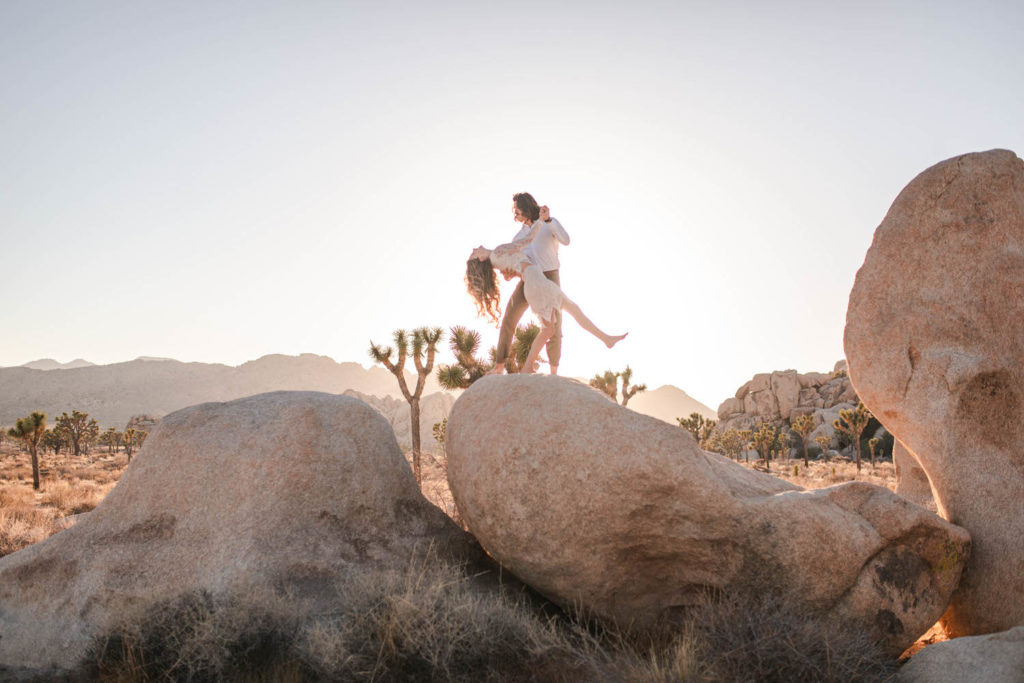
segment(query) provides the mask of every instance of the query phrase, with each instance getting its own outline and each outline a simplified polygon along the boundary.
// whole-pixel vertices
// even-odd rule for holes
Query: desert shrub
[[[579,613],[543,612],[518,592],[482,584],[462,568],[431,560],[414,562],[405,570],[356,571],[336,585],[332,611],[300,608],[275,595],[215,598],[206,593],[194,593],[156,605],[96,645],[90,675],[104,680],[163,681],[266,680],[295,681],[615,681],[648,682],[757,680],[762,681],[883,681],[894,673],[896,664],[861,634],[839,632],[766,597],[749,601],[706,598],[668,625],[644,631],[619,629],[582,617]]]
[[[55,523],[55,516],[52,510],[38,509],[34,503],[34,495],[31,489],[21,486],[1,486],[0,491],[0,557],[15,552],[46,538],[62,528]]]
[[[90,677],[103,680],[136,681],[303,680],[293,650],[298,624],[296,611],[273,596],[232,596],[216,599],[208,593],[200,591],[157,603],[113,633],[99,639],[90,658]]]
[[[326,618],[317,619],[306,628],[303,638],[304,660],[320,679],[345,680],[403,681],[410,680],[467,681],[525,679],[537,667],[570,670],[577,659],[582,631],[570,632],[551,619],[535,614],[525,600],[505,590],[482,590],[459,568],[440,563],[416,562],[406,570],[355,574],[338,586],[346,607]]]
[[[72,515],[90,511],[95,508],[107,493],[107,489],[101,487],[91,481],[68,480],[58,480],[46,484],[41,500],[42,504],[51,506],[62,516]]]
[[[671,636],[664,629],[659,635],[646,638],[634,636],[621,640],[625,645],[614,665],[615,679],[629,681],[831,681],[883,681],[895,674],[897,664],[864,634],[839,631],[786,607],[781,601],[768,597],[746,600],[705,597],[688,614]]]

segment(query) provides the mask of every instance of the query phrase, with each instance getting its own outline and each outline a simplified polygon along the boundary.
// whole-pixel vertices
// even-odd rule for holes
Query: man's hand
[[[550,211],[548,205],[540,206],[539,212],[540,210],[540,216],[539,214],[540,219],[546,222],[550,220]]]

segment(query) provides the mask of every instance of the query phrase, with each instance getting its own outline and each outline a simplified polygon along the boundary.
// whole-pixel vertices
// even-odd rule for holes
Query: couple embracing
[[[531,347],[521,372],[536,373],[540,349],[546,345],[551,374],[557,374],[561,348],[561,311],[566,310],[586,330],[606,344],[609,349],[627,335],[609,335],[600,330],[560,288],[558,253],[559,244],[569,245],[569,235],[557,220],[551,217],[547,206],[540,206],[529,193],[518,193],[513,196],[514,217],[524,225],[512,241],[490,250],[482,246],[475,248],[467,262],[466,279],[467,288],[475,302],[479,313],[497,322],[500,296],[495,270],[500,270],[507,280],[519,276],[520,280],[509,301],[502,320],[493,373],[502,374],[516,326],[528,306],[538,318],[541,328]]]

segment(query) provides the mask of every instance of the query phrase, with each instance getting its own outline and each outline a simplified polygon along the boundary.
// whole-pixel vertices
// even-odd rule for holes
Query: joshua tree
[[[99,435],[99,425],[95,419],[90,419],[87,413],[74,410],[70,416],[65,412],[56,419],[56,430],[67,437],[72,447],[74,456],[80,456],[82,452],[82,446],[91,443]]]
[[[597,389],[611,400],[617,403],[618,384],[617,382],[619,374],[609,370],[602,375],[597,373],[590,381],[589,386]]]
[[[119,446],[121,442],[121,435],[114,426],[103,431],[99,438],[99,443],[108,447],[108,453],[113,454]]]
[[[621,405],[625,407],[628,403],[637,393],[647,390],[646,384],[641,384],[630,387],[632,371],[628,364],[622,372],[606,371],[602,374],[597,374],[590,380],[589,385],[605,394],[614,402],[618,402],[618,396],[621,395]],[[618,383],[620,377],[622,381],[620,390]]]
[[[479,333],[462,326],[450,327],[449,345],[456,361],[454,365],[439,365],[437,375],[438,383],[447,390],[465,389],[474,382],[484,376],[491,366],[484,365],[476,356],[482,338]]]
[[[728,429],[720,435],[719,442],[726,455],[737,460],[744,450],[746,445],[750,440],[750,432],[744,430]]]
[[[123,442],[128,462],[130,463],[132,455],[136,447],[136,443],[137,430],[130,427],[125,430],[123,437]]]
[[[621,394],[622,396],[622,405],[626,406],[629,400],[638,393],[647,390],[647,384],[639,384],[630,388],[630,383],[632,375],[632,369],[627,365],[624,371],[619,374],[622,380]]]
[[[443,336],[443,329],[422,327],[413,330],[411,334],[401,329],[395,331],[393,336],[395,348],[378,346],[371,339],[369,353],[374,361],[383,364],[397,379],[403,395],[409,403],[412,431],[413,467],[417,485],[421,485],[422,478],[421,473],[420,402],[426,379],[432,371],[438,344]],[[417,373],[417,383],[414,391],[409,391],[404,374],[404,366],[410,350]],[[397,351],[397,355],[395,361],[390,357]]]
[[[17,419],[15,426],[8,431],[9,436],[22,440],[28,448],[31,458],[33,477],[33,488],[37,491],[40,487],[38,452],[38,446],[46,430],[46,414],[37,411],[24,418]]]
[[[433,435],[436,442],[442,446],[445,442],[446,436],[447,418],[443,418],[441,422],[435,423],[432,428]]]
[[[872,416],[862,402],[858,402],[856,410],[846,409],[840,411],[840,417],[833,421],[834,428],[839,431],[848,435],[854,443],[855,447],[857,471],[861,470],[861,448],[860,437]]]
[[[540,331],[539,326],[533,322],[528,325],[519,325],[514,334],[505,363],[505,371],[509,374],[519,373],[526,360],[533,342]],[[491,347],[489,354],[491,365],[495,365],[496,347]]]
[[[873,470],[875,467],[876,453],[881,442],[880,438],[871,438],[868,442],[870,457],[871,464]]]
[[[810,435],[816,427],[813,415],[805,414],[797,417],[791,421],[791,429],[799,435],[803,448],[805,467],[809,466],[809,456],[808,452]]]
[[[688,418],[676,417],[677,421],[681,427],[687,430],[698,444],[702,446],[710,437],[714,429],[717,425],[717,421],[706,418],[697,412],[692,412]]]
[[[828,454],[832,440],[829,436],[821,435],[813,439],[820,448],[825,462],[828,462]]]
[[[770,460],[772,449],[777,447],[780,443],[779,434],[775,428],[769,423],[764,422],[760,424],[758,430],[752,433],[751,440],[752,445],[764,462],[766,469],[770,469]]]

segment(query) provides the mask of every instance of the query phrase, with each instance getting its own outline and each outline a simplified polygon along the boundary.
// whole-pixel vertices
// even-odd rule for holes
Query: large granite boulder
[[[210,403],[183,409],[164,418],[106,499],[78,523],[43,542],[0,559],[0,671],[74,669],[97,635],[108,633],[129,616],[158,601],[201,589],[215,596],[242,590],[249,592],[271,591],[296,602],[332,600],[333,580],[356,568],[402,567],[428,547],[454,559],[472,559],[480,548],[441,512],[424,499],[385,419],[376,411],[354,398],[311,392],[275,392],[223,403]]]
[[[900,671],[896,679],[901,683],[963,683],[971,681],[982,681],[986,683],[1024,683],[1024,625],[1006,631],[988,635],[963,637],[929,645],[914,655]]]
[[[868,632],[897,654],[928,629],[944,611],[969,547],[968,533],[883,488],[858,481],[811,492],[700,449],[686,431],[615,405],[587,386],[559,377],[515,375],[480,379],[457,400],[448,419],[447,440],[449,484],[463,519],[487,551],[521,579],[559,603],[580,605],[598,616],[624,623],[652,623],[685,608],[707,589],[745,595],[774,593],[809,614]]]
[[[943,621],[951,636],[1002,631],[1024,623],[1024,405],[1024,207],[1024,162],[1010,151],[996,150],[953,158],[923,171],[899,194],[877,231],[850,295],[845,334],[845,349],[852,381],[866,406],[917,458],[931,482],[939,513],[970,531],[975,546],[962,582]]]

